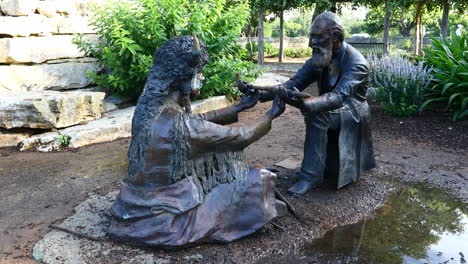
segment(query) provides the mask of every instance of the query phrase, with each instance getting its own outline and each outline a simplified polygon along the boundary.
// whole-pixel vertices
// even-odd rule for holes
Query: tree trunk
[[[421,19],[422,13],[422,7],[423,3],[420,1],[418,1],[416,5],[415,27],[414,38],[414,53],[415,55],[419,55],[421,51],[420,49],[422,40],[421,38],[422,32],[422,23]]]
[[[283,57],[284,39],[284,20],[283,11],[281,11],[280,16],[280,38],[279,55],[279,62],[281,62],[283,61]]]
[[[441,34],[443,37],[447,37],[448,29],[448,23],[449,9],[449,5],[448,0],[444,0],[443,3],[443,14],[441,22]]]
[[[384,57],[388,56],[389,44],[389,33],[390,15],[390,8],[391,4],[390,1],[386,1],[386,9],[384,23],[384,27],[383,46],[383,51],[382,56]]]
[[[422,26],[422,22],[421,25],[420,35],[419,40],[420,38],[419,47],[419,55],[420,55],[424,56],[423,47],[425,32],[425,27]]]
[[[411,30],[415,25],[414,21],[406,24],[404,20],[400,20],[399,22],[398,20],[399,26],[399,31],[402,37],[411,37]]]
[[[261,64],[261,66],[264,62],[264,32],[263,25],[264,13],[263,8],[260,8],[260,11],[258,25],[258,64]]]

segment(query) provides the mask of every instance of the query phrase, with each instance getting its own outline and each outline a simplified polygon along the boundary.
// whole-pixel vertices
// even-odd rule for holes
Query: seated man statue
[[[287,190],[293,194],[303,194],[312,188],[320,186],[325,181],[325,174],[339,188],[356,181],[362,172],[374,168],[375,164],[370,127],[370,111],[366,99],[366,94],[368,86],[368,63],[362,54],[344,41],[344,30],[338,16],[331,12],[324,12],[316,17],[311,28],[311,36],[309,45],[313,50],[313,55],[289,81],[281,85],[267,88],[271,90],[275,90],[287,97],[286,102],[299,108],[305,117],[306,129],[306,135],[304,147],[304,156],[298,182]],[[290,94],[297,94],[296,88],[301,91],[317,80],[320,96],[303,99]],[[269,92],[262,91],[260,101],[272,100],[274,95]],[[241,90],[253,88],[250,84],[243,82],[238,84]]]
[[[278,97],[273,103],[272,109],[256,120],[231,126],[226,125],[237,121],[238,112],[254,106],[259,98],[256,94],[244,95],[239,104],[202,114],[191,114],[190,98],[197,95],[203,79],[201,72],[208,59],[206,48],[195,36],[177,36],[164,43],[157,51],[143,92],[139,99],[132,122],[132,138],[128,154],[129,164],[127,177],[122,181],[120,192],[111,210],[112,218],[107,234],[114,240],[134,245],[168,247],[186,246],[202,242],[229,242],[257,231],[278,214],[275,206],[282,205],[274,196],[274,182],[276,175],[258,166],[249,166],[243,163],[243,149],[270,131],[272,120],[284,111],[284,104]]]

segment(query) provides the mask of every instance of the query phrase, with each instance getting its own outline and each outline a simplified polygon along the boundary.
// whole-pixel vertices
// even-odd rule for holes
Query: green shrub
[[[459,37],[453,31],[450,38],[445,38],[441,37],[440,41],[432,37],[432,48],[424,49],[425,57],[421,58],[427,66],[433,67],[431,74],[433,77],[433,83],[426,92],[426,100],[421,108],[423,109],[430,105],[437,104],[446,106],[446,110],[453,112],[453,120],[460,119],[468,115],[468,38],[466,33]]]
[[[248,42],[245,47],[245,52],[246,56],[245,59],[250,60],[254,60],[258,55],[258,46],[257,42],[252,42],[249,44]],[[273,45],[268,42],[264,42],[264,56],[266,57],[274,51]]]
[[[247,0],[240,0],[229,6],[230,0],[202,0],[198,1],[182,0],[113,0],[108,3],[96,6],[96,14],[91,20],[91,24],[96,30],[100,40],[97,44],[88,42],[83,36],[77,38],[75,42],[87,55],[98,59],[103,71],[95,73],[90,73],[94,83],[122,96],[138,97],[142,90],[146,81],[147,74],[152,63],[153,54],[160,45],[175,35],[189,35],[194,33],[207,44],[210,60],[204,71],[206,78],[202,91],[202,96],[213,95],[224,95],[232,96],[237,94],[233,85],[235,80],[230,78],[231,73],[222,71],[236,69],[245,74],[241,77],[247,80],[252,79],[258,75],[252,62],[240,63],[238,57],[246,56],[235,42],[249,16],[249,6]]]
[[[283,52],[283,55],[286,57],[297,58],[306,58],[311,57],[312,53],[312,52],[311,48],[285,48]],[[266,56],[271,57],[278,57],[279,55],[279,49],[275,48],[273,48],[271,52]]]
[[[312,48],[285,48],[283,53],[285,57],[298,58],[307,58],[311,56],[312,52]],[[246,54],[245,59],[252,60],[257,57],[258,53],[258,46],[256,42],[252,42],[251,44],[247,43],[244,50],[245,54]],[[279,49],[273,47],[271,43],[267,42],[264,42],[264,57],[277,57],[279,54]]]
[[[264,50],[265,54],[271,54],[274,50],[274,49],[271,43],[267,42],[264,42]]]
[[[415,65],[408,60],[402,57],[381,58],[374,56],[368,58],[370,66],[370,72],[371,82],[375,88],[375,92],[369,95],[375,98],[382,103],[386,112],[393,115],[404,116],[410,116],[421,106],[423,99],[423,92],[427,87],[431,80],[428,69],[424,67],[422,62]]]
[[[312,53],[312,49],[308,47],[309,48],[288,48],[284,50],[284,54],[286,57],[297,58],[302,58],[311,57]]]
[[[230,98],[235,98],[239,96],[240,92],[236,89],[226,89],[222,88],[226,85],[226,80],[233,84],[234,79],[235,81],[235,74],[239,73],[243,80],[250,82],[254,81],[261,73],[256,64],[237,58],[227,58],[223,57],[218,60],[216,64],[211,67],[208,67],[203,71],[205,76],[210,76],[210,86],[204,85],[200,95],[200,99],[202,99],[213,96],[221,94],[225,95]]]

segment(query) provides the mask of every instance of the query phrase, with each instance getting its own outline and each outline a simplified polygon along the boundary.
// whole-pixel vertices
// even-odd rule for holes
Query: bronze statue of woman
[[[191,114],[190,99],[198,94],[203,79],[201,72],[208,60],[206,46],[194,36],[177,36],[164,43],[157,51],[143,92],[139,99],[132,122],[132,139],[128,153],[129,164],[128,175],[121,183],[120,193],[111,210],[112,218],[108,233],[112,239],[134,245],[169,247],[185,246],[203,242],[229,242],[255,232],[278,214],[275,206],[280,204],[274,197],[274,182],[276,175],[259,166],[251,166],[244,164],[242,150],[270,131],[272,120],[284,111],[284,103],[277,97],[270,111],[256,120],[248,122],[237,122],[238,113],[255,105],[258,99],[256,94],[244,95],[240,102],[232,106],[202,114]]]

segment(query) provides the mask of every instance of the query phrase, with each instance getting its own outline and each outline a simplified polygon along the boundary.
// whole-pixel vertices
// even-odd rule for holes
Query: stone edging
[[[117,139],[131,136],[131,124],[135,107],[133,107],[112,111],[106,114],[103,118],[86,123],[86,124],[74,126],[59,130],[56,132],[49,132],[32,136],[21,141],[20,146],[20,151],[30,150],[34,150],[42,152],[60,151],[65,146],[74,149],[92,144],[112,141]],[[229,106],[233,103],[224,96],[217,96],[192,103],[192,109],[194,113],[201,113]]]

